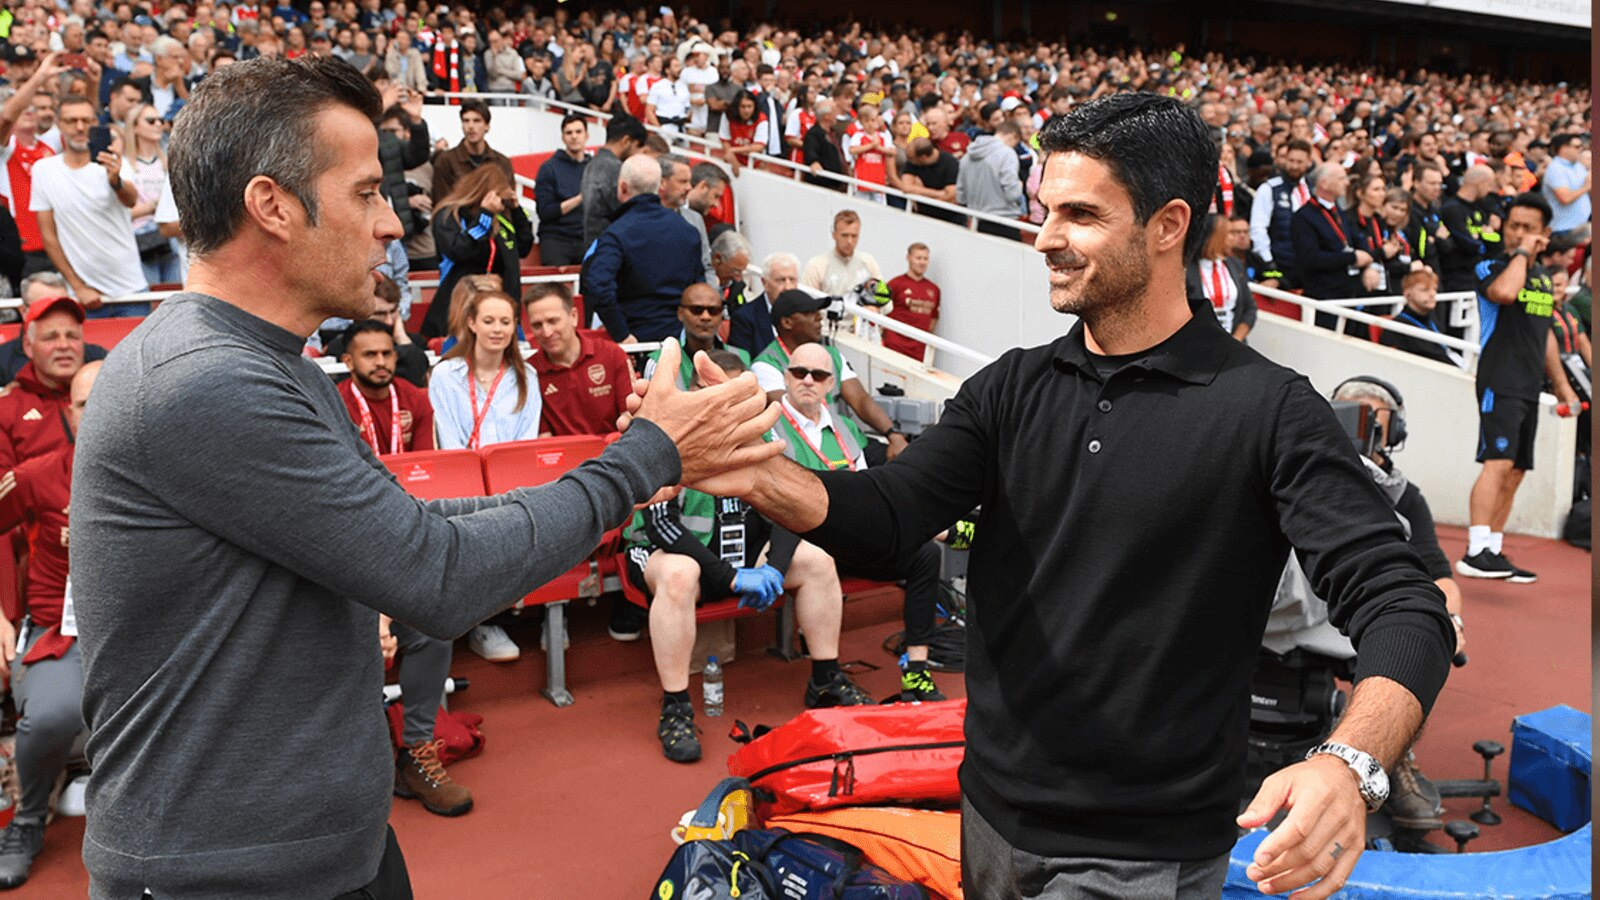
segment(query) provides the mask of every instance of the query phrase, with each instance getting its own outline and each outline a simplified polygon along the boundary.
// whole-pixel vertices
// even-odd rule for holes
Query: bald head
[[[68,417],[74,433],[78,432],[85,406],[101,367],[102,361],[92,361],[84,364],[73,377],[70,388],[70,402]]]
[[[804,343],[795,348],[784,371],[785,395],[791,406],[812,421],[820,421],[823,406],[829,393],[835,386],[836,381],[831,357],[821,345],[814,343]],[[804,370],[799,378],[794,372]]]
[[[793,365],[821,369],[832,369],[832,360],[825,348],[816,343],[806,343],[795,348],[790,358]]]
[[[1497,188],[1498,180],[1492,169],[1483,165],[1474,165],[1464,173],[1458,193],[1465,199],[1477,199]]]
[[[625,203],[630,199],[645,194],[655,194],[659,192],[661,181],[661,164],[655,159],[643,153],[630,157],[622,163],[619,175],[618,192],[618,201]]]

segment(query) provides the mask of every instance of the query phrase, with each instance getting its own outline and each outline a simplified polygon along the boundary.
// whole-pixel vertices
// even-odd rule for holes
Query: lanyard
[[[1309,199],[1309,190],[1303,181],[1296,184],[1293,195],[1298,201],[1296,208],[1305,204]]]
[[[1372,245],[1375,250],[1381,250],[1381,247],[1384,242],[1378,221],[1378,216],[1375,214],[1366,221],[1370,225],[1373,236],[1373,243]]]
[[[780,411],[789,424],[819,459],[831,470],[848,469],[854,467],[846,452],[846,459],[839,461],[829,460],[819,445],[813,443],[805,431],[784,406],[780,402]],[[841,452],[845,451],[841,442]]]
[[[368,402],[358,388],[352,385],[352,392],[356,400],[361,416],[361,431],[363,436],[372,447],[375,454],[383,456],[384,450],[379,446],[377,431]],[[391,383],[389,392],[390,396],[391,430],[390,441],[390,453],[398,453],[404,451],[398,392]]]
[[[467,443],[467,449],[476,450],[480,448],[480,434],[483,423],[488,414],[497,389],[507,370],[506,364],[502,363],[487,393],[482,411],[480,414],[476,393],[476,380],[469,362],[467,376],[473,421],[473,427]]]
[[[1211,260],[1211,276],[1213,291],[1211,299],[1215,308],[1222,309],[1228,298],[1225,291],[1225,283],[1222,275],[1223,263],[1219,260]]]
[[[1349,246],[1349,241],[1345,234],[1336,217],[1324,206],[1319,201],[1316,206],[1334,229],[1342,243],[1347,247]]]
[[[1409,321],[1417,327],[1437,333],[1439,332],[1438,327],[1430,320],[1420,320],[1406,311],[1402,311],[1398,317]]]

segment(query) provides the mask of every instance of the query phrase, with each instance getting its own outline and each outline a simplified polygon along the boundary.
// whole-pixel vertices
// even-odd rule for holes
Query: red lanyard
[[[821,461],[831,470],[853,468],[852,461],[846,452],[846,459],[839,461],[830,460],[818,445],[812,442],[805,431],[789,412],[787,408],[780,401],[780,411],[793,429]],[[843,446],[841,441],[841,452],[845,452]]]
[[[1337,233],[1339,238],[1344,245],[1349,246],[1349,242],[1342,228],[1338,222],[1336,217],[1324,206],[1318,201],[1317,207]]]
[[[1213,293],[1211,298],[1215,308],[1222,309],[1228,299],[1225,293],[1225,285],[1222,275],[1223,263],[1219,260],[1211,260],[1211,272]]]
[[[1303,181],[1296,185],[1294,195],[1299,201],[1299,205],[1303,205],[1310,200],[1309,191]]]
[[[1224,215],[1231,218],[1233,211],[1234,200],[1233,183],[1232,178],[1225,166],[1219,165],[1219,181],[1223,203],[1223,211]]]
[[[506,364],[502,363],[487,393],[482,411],[480,414],[476,393],[476,380],[469,362],[467,376],[473,421],[473,427],[467,443],[467,449],[479,450],[481,428],[488,414],[497,389],[507,370]]]
[[[369,405],[359,389],[352,384],[352,392],[357,402],[361,417],[361,429],[363,436],[372,447],[375,454],[384,455],[384,450],[378,445],[378,435]],[[398,453],[404,451],[398,392],[391,383],[389,391],[391,419],[390,453]]]

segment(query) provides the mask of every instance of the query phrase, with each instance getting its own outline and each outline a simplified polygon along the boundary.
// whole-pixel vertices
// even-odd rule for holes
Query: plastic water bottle
[[[724,686],[722,669],[716,656],[712,654],[703,670],[703,711],[706,716],[714,717],[723,715],[724,699]]]

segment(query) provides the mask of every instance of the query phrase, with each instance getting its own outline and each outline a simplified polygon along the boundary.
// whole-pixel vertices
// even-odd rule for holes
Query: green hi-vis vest
[[[775,340],[756,356],[753,362],[765,362],[782,372],[789,366],[789,353],[783,346],[781,340]],[[842,385],[841,373],[844,369],[843,360],[837,347],[830,345],[824,345],[832,361],[835,383],[825,399],[831,405],[837,403]]]
[[[694,375],[693,354],[686,348],[682,348],[679,372],[677,380],[677,389],[684,391],[688,391]],[[714,349],[732,352],[741,359],[747,370],[752,362],[747,352],[740,348],[723,344],[719,341]],[[660,348],[648,355],[650,360],[659,363]]]
[[[845,416],[832,414],[834,426],[823,430],[821,447],[816,449],[789,419],[789,410],[785,407],[774,430],[786,443],[785,456],[803,467],[814,470],[850,470],[861,455],[866,440],[855,423]]]

